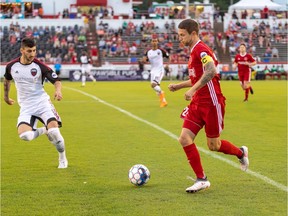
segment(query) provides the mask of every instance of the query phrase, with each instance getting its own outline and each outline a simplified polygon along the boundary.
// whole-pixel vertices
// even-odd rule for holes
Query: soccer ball
[[[137,164],[133,166],[132,166],[130,170],[129,171],[128,175],[129,181],[133,184],[137,186],[141,186],[145,184],[149,181],[150,177],[150,172],[147,167],[141,164]]]

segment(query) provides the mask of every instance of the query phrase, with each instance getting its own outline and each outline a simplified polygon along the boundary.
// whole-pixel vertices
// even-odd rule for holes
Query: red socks
[[[242,157],[243,153],[240,149],[240,148],[237,147],[228,141],[224,140],[221,140],[221,145],[218,151],[218,152],[222,152],[222,153],[231,155],[235,155],[240,159]]]
[[[198,179],[199,178],[205,178],[204,170],[203,170],[201,162],[200,155],[197,148],[195,144],[194,143],[184,147],[183,148],[186,154],[190,165],[194,171]],[[241,151],[240,148],[239,150]]]
[[[250,87],[246,89],[245,90],[245,100],[248,100],[249,90],[250,92]]]

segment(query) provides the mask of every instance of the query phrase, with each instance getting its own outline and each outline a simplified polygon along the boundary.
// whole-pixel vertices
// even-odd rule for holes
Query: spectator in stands
[[[37,53],[37,60],[38,58],[41,62],[45,62],[45,55],[41,49],[39,49]]]
[[[77,53],[74,51],[71,55],[70,61],[72,64],[76,64],[78,62],[77,57]]]
[[[263,10],[264,15],[264,19],[267,19],[269,14],[269,10],[266,4]]]
[[[241,29],[247,29],[247,23],[243,20],[241,23]]]
[[[265,72],[260,68],[259,64],[256,69],[256,73],[259,74],[261,74]]]
[[[270,71],[272,73],[277,73],[278,71],[276,66],[274,65],[273,65]]]
[[[66,63],[71,61],[70,56],[67,54],[65,54],[63,58],[63,62],[67,62]]]
[[[238,19],[238,18],[235,8],[232,14],[232,19]]]
[[[184,76],[183,75],[184,70],[184,66],[183,66],[179,64],[178,67],[178,71],[176,77],[177,80],[183,80]]]
[[[164,68],[165,72],[165,76],[169,78],[171,81],[171,69],[169,65],[169,63],[167,63]]]
[[[43,12],[43,8],[41,6],[38,10],[38,15],[41,19],[42,18],[44,13]]]
[[[54,39],[53,47],[56,48],[60,48],[60,42],[58,37],[56,36]]]
[[[71,34],[70,33],[67,37],[67,42],[70,46],[70,43],[73,43],[74,41],[73,35]]]
[[[279,64],[277,68],[278,73],[283,74],[281,75],[287,74],[287,73],[284,68],[284,67],[283,63],[280,67]]]
[[[244,10],[244,12],[242,12],[241,17],[242,19],[246,19],[248,14],[247,10]]]
[[[50,63],[51,61],[51,54],[49,50],[47,50],[45,56],[45,62]]]
[[[270,47],[271,46],[268,46],[265,51],[264,56],[265,57],[269,57],[269,59],[272,55],[272,51]]]
[[[39,39],[40,35],[38,30],[37,27],[34,27],[33,30],[33,36],[35,39]]]
[[[86,43],[86,36],[84,34],[80,34],[78,38],[78,42],[79,42],[83,45],[87,44]]]
[[[260,48],[264,48],[263,47],[264,38],[261,34],[258,39],[259,44]]]
[[[232,56],[234,56],[236,53],[236,48],[235,43],[231,43],[233,44],[229,46],[229,51]]]
[[[98,50],[96,45],[93,45],[90,50],[91,60],[92,58],[92,64],[94,64],[98,59]]]
[[[221,42],[222,50],[225,55],[226,52],[226,47],[227,49],[226,44],[228,38],[229,40],[229,38],[227,35],[227,40],[225,37],[223,38]]]
[[[130,54],[135,55],[137,54],[137,48],[135,44],[132,44],[132,45],[129,49]]]
[[[60,43],[61,48],[66,48],[68,45],[65,37],[62,37]]]
[[[275,47],[273,47],[271,53],[272,51],[272,58],[278,58],[279,60],[279,52],[277,48]]]
[[[271,72],[270,71],[267,65],[266,65],[263,71],[265,73],[263,74],[267,74]]]
[[[256,46],[253,44],[250,48],[250,53],[254,56],[256,53]]]

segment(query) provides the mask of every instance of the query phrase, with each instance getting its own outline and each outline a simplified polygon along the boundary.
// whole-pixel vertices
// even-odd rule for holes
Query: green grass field
[[[1,86],[1,215],[6,216],[53,216],[136,215],[156,215],[175,216],[198,215],[253,216],[274,215],[281,216],[287,215],[287,81],[253,81],[255,93],[246,104],[242,102],[244,95],[237,81],[222,81],[222,89],[227,99],[226,104],[225,128],[221,136],[238,146],[245,145],[249,146],[250,168],[247,173],[240,170],[236,157],[208,151],[205,135],[201,130],[195,142],[199,146],[203,165],[211,184],[210,189],[196,194],[186,194],[185,189],[194,183],[187,176],[195,177],[177,140],[182,124],[179,114],[188,103],[184,99],[184,90],[172,93],[168,92],[167,87],[170,82],[162,82],[169,105],[165,108],[159,108],[158,99],[153,91],[149,86],[149,82],[107,82],[87,83],[86,88],[81,88],[79,83],[63,82],[63,101],[54,103],[63,121],[62,135],[65,139],[69,164],[69,169],[58,170],[58,155],[53,145],[43,136],[30,142],[24,142],[17,137],[16,122],[19,111],[18,103],[9,107],[3,100],[3,82]],[[133,186],[128,179],[128,171],[133,164],[141,163],[147,166],[151,173],[151,178],[147,185],[140,187]],[[53,95],[53,85],[45,83],[45,88],[49,94]],[[12,84],[10,97],[16,99],[15,88]]]

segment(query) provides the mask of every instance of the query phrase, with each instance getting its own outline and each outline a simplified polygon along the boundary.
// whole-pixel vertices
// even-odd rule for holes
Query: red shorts
[[[243,83],[244,81],[249,82],[251,81],[251,72],[246,73],[240,72],[238,72],[239,81]]]
[[[225,102],[225,101],[218,103],[216,106],[212,105],[197,105],[192,103],[182,111],[181,118],[185,119],[182,128],[186,128],[190,130],[196,135],[197,135],[201,128],[202,129],[204,125],[205,127],[206,136],[210,138],[216,138],[220,136],[220,134],[224,127]]]

